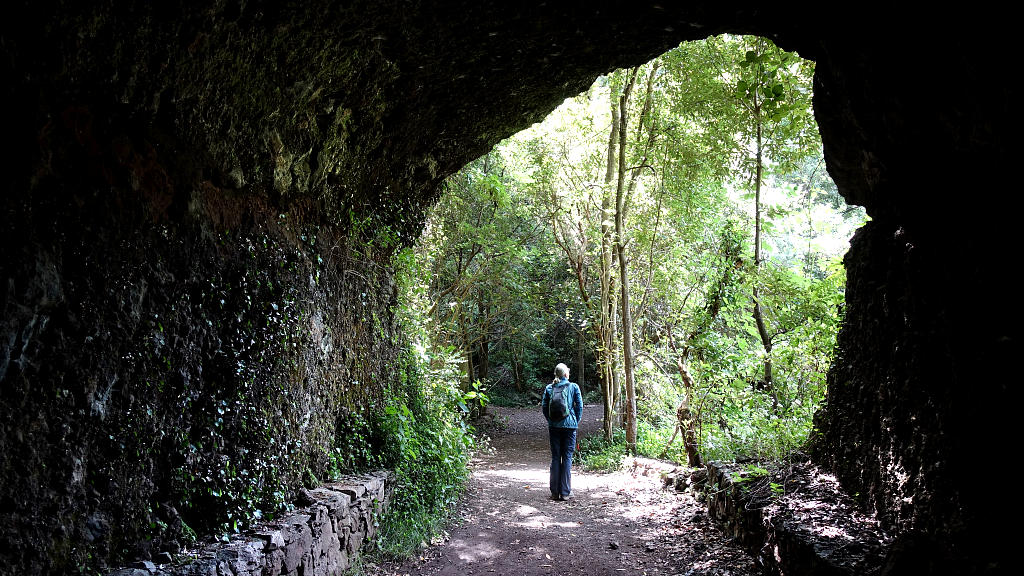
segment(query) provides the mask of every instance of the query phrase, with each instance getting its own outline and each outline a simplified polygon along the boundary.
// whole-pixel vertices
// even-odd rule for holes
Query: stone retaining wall
[[[272,523],[261,527],[227,543],[206,547],[195,554],[192,560],[183,563],[178,559],[173,563],[159,565],[148,561],[115,571],[110,576],[324,576],[340,574],[349,568],[363,546],[373,538],[380,515],[388,506],[393,490],[393,478],[388,472],[378,472],[324,485],[305,494],[312,502]]]
[[[808,464],[764,468],[732,463],[710,462],[704,491],[710,516],[725,533],[757,557],[758,564],[769,574],[802,575],[841,575],[846,576],[888,574],[886,563],[892,540],[874,517],[862,513],[848,496],[842,493],[835,478]]]

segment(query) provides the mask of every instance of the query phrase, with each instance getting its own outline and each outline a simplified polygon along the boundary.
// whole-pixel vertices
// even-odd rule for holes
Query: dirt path
[[[661,472],[673,467],[655,460],[629,459],[621,471],[607,474],[586,473],[573,466],[573,499],[562,503],[548,500],[548,469],[550,454],[544,420],[536,408],[518,409],[491,408],[495,424],[486,431],[491,436],[491,450],[481,452],[472,462],[472,476],[460,519],[443,541],[422,549],[419,556],[401,563],[366,566],[368,572],[377,576],[410,575],[491,575],[603,574],[757,575],[752,556],[731,545],[711,526],[702,507],[688,494],[662,488]],[[600,434],[599,406],[586,408],[581,435]]]

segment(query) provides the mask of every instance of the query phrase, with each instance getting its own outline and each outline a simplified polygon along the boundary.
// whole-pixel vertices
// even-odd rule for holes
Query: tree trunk
[[[619,356],[620,356],[619,339],[619,332],[620,328],[619,317],[620,304],[615,285],[616,280],[614,273],[618,268],[618,260],[617,253],[614,249],[614,238],[612,244],[612,256],[611,261],[612,271],[609,307],[609,318],[610,330],[608,336],[608,341],[610,376],[612,384],[612,400],[615,412],[619,416],[620,426],[625,426],[625,415],[623,411]]]
[[[465,390],[468,390],[475,378],[475,372],[473,358],[473,350],[465,317],[463,315],[463,324],[462,328],[464,357],[464,370],[467,378]]]
[[[620,287],[620,298],[622,313],[622,351],[626,404],[624,408],[627,450],[631,453],[635,453],[637,430],[637,410],[633,363],[632,321],[629,296],[629,282],[627,262],[624,252],[624,247],[620,242],[617,248],[619,253]]]
[[[523,379],[522,374],[523,370],[522,355],[521,353],[513,349],[513,361],[512,365],[514,385],[517,392],[523,392]]]
[[[611,188],[615,175],[616,159],[620,130],[618,100],[613,81],[610,98],[612,120],[608,144],[606,171],[602,196],[601,217],[601,248],[600,259],[601,263],[600,280],[601,289],[600,334],[601,338],[598,349],[603,398],[604,438],[609,441],[613,435],[616,393],[616,381],[614,375],[614,309],[612,273],[613,269],[612,226],[613,211],[611,201]]]
[[[685,357],[689,354],[684,351],[683,355],[676,355],[676,362],[677,368],[684,385],[684,398],[677,410],[677,425],[683,432],[685,450],[687,454],[688,465],[692,467],[698,467],[702,465],[697,443],[696,419],[691,410],[694,382],[685,364]]]
[[[616,190],[615,234],[615,249],[618,259],[620,285],[619,296],[621,307],[622,354],[625,392],[625,405],[623,411],[625,423],[627,452],[635,454],[637,435],[637,411],[635,386],[633,370],[632,325],[628,269],[628,261],[626,251],[626,235],[624,219],[626,184],[625,178],[626,166],[626,148],[627,140],[624,136],[628,133],[628,110],[629,100],[638,70],[634,68],[620,98],[619,104],[620,114],[620,133],[618,167]]]
[[[773,401],[773,408],[778,408],[778,400],[772,380],[772,362],[771,358],[772,342],[763,317],[758,284],[762,258],[761,251],[761,192],[763,176],[763,142],[761,110],[761,103],[755,90],[754,99],[754,111],[756,126],[756,161],[755,184],[755,231],[754,252],[755,278],[752,290],[753,300],[753,316],[761,342],[765,352],[763,374],[764,384],[769,391]]]
[[[478,377],[482,382],[488,378],[489,370],[489,340],[487,327],[489,322],[484,320],[483,327],[479,336],[478,349],[478,358],[477,367]],[[481,319],[485,319],[489,318],[489,305],[484,305],[482,298],[478,302],[478,309]]]
[[[576,380],[582,391],[585,385],[585,347],[584,332],[580,331],[577,338],[577,366],[578,364]]]

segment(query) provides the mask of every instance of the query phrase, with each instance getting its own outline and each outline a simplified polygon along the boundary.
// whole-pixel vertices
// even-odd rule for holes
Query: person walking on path
[[[576,444],[577,429],[581,420],[583,406],[582,395],[578,384],[569,381],[569,368],[563,363],[559,363],[554,370],[555,380],[545,388],[542,400],[542,411],[548,423],[551,452],[550,483],[551,500],[565,500],[571,498],[571,475],[572,459]],[[563,415],[557,412],[563,402],[567,413]]]

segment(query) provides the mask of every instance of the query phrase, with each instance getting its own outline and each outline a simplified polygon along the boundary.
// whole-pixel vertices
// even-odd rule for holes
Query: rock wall
[[[23,242],[4,247],[4,356],[2,364],[4,410],[0,414],[0,523],[3,527],[3,562],[40,572],[62,571],[93,558],[128,559],[177,550],[192,532],[234,531],[240,520],[258,511],[265,515],[277,514],[298,488],[369,462],[365,459],[381,446],[363,412],[381,397],[384,383],[396,378],[398,338],[391,311],[396,294],[391,275],[357,237],[313,224],[287,222],[294,217],[206,184],[172,201],[189,201],[179,219],[154,213],[154,204],[117,188],[81,197],[43,186],[34,189],[54,204],[21,211],[7,230]],[[97,167],[72,165],[62,169],[86,174]]]
[[[28,575],[92,570],[179,550],[197,535],[233,533],[258,514],[267,519],[281,513],[298,489],[376,463],[383,441],[366,412],[401,375],[400,338],[393,315],[396,293],[390,262],[398,234],[379,226],[351,199],[326,202],[322,193],[329,176],[337,189],[368,190],[345,179],[367,177],[359,152],[345,153],[351,108],[301,92],[312,78],[285,80],[294,70],[267,44],[293,37],[282,31],[268,36],[264,12],[242,14],[242,4],[214,3],[206,11],[171,5],[127,7],[70,3],[28,4],[3,23],[3,95],[16,145],[5,158],[0,258],[0,566]],[[380,69],[367,62],[359,86],[370,90]],[[340,82],[342,74],[311,61],[309,67]]]
[[[887,574],[895,576],[904,572],[887,570],[886,557],[891,551],[891,538],[880,526],[876,519],[859,511],[855,502],[842,492],[836,480],[805,462],[782,465],[771,463],[769,469],[752,464],[712,462],[707,465],[707,476],[693,486],[706,497],[709,515],[724,532],[755,556],[765,574],[846,576]],[[926,572],[926,565],[919,565],[917,571]]]
[[[352,566],[363,546],[372,543],[378,520],[388,505],[393,492],[392,479],[386,472],[350,478],[343,482],[333,482],[306,493],[313,502],[300,510],[290,513],[274,523],[260,526],[251,535],[234,539],[226,544],[213,544],[185,559],[179,558],[173,565],[142,562],[134,567],[114,571],[109,576],[325,576],[343,573]]]
[[[873,220],[855,235],[845,261],[848,277],[844,324],[839,335],[824,409],[816,415],[812,457],[836,475],[844,487],[902,539],[898,546],[921,573],[984,573],[1006,569],[1011,548],[1000,512],[980,485],[976,470],[1005,456],[999,439],[1013,438],[1016,409],[1008,389],[1022,348],[1017,334],[1021,316],[1015,304],[1016,288],[1005,279],[1006,248],[1013,245],[1020,198],[1004,193],[1011,188],[1006,170],[1012,135],[1005,118],[1011,117],[1010,98],[999,78],[1005,39],[987,33],[980,14],[963,13],[958,24],[934,14],[914,14],[928,34],[943,34],[929,58],[917,58],[921,38],[895,19],[876,26],[879,42],[822,53],[816,75],[815,103],[830,172],[848,200],[866,206]],[[934,98],[928,83],[951,72],[956,83],[966,88],[962,98]]]

